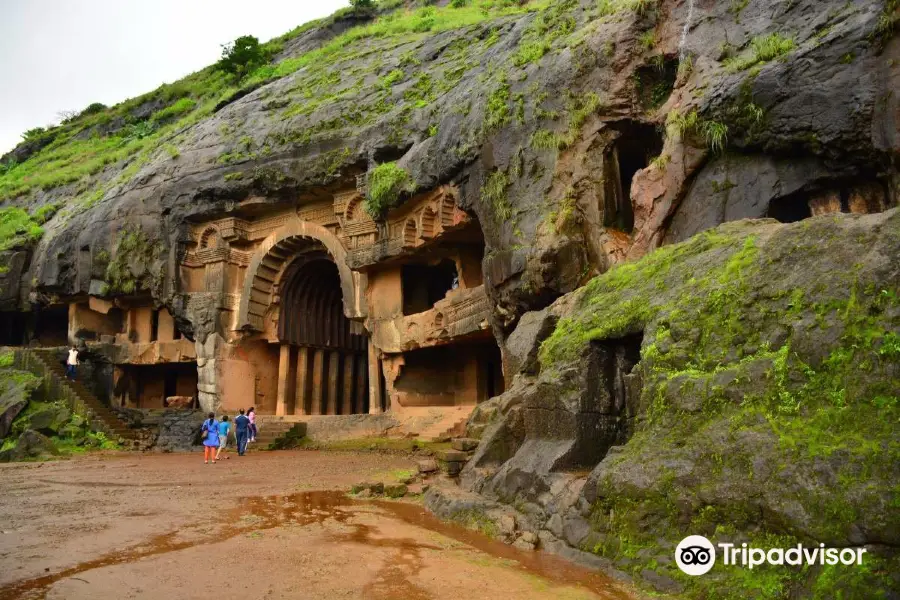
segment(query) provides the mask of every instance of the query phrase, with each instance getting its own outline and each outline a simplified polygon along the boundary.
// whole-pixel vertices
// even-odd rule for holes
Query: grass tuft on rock
[[[379,165],[371,171],[368,177],[368,190],[365,205],[367,212],[375,218],[381,218],[392,208],[399,204],[402,194],[412,191],[413,183],[408,172],[394,162],[390,162]]]

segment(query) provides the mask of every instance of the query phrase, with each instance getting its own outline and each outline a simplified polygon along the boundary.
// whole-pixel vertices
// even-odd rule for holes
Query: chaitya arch
[[[334,235],[326,228],[310,222],[296,221],[280,228],[265,239],[250,261],[241,297],[238,316],[237,329],[251,329],[263,331],[265,314],[275,301],[287,269],[297,256],[312,247],[320,248],[329,255],[337,269],[342,295],[343,313],[349,319],[360,319],[366,316],[365,294],[366,274],[351,271],[346,263],[346,251]]]

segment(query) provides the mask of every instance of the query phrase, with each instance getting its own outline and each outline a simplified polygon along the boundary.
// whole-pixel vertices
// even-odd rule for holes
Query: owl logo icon
[[[715,563],[715,549],[712,543],[706,537],[695,535],[691,535],[682,540],[675,549],[675,559],[678,566],[683,572],[689,575],[695,576],[704,574],[711,570]]]

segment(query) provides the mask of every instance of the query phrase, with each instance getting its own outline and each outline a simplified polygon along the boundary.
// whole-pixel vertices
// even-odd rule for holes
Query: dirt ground
[[[342,493],[357,481],[389,476],[390,471],[412,467],[410,459],[373,454],[301,451],[258,453],[205,466],[201,454],[127,454],[82,457],[69,461],[0,465],[0,600],[15,598],[81,599],[102,597],[129,598],[267,599],[288,598],[456,599],[463,598],[632,598],[627,591],[601,574],[584,570],[544,553],[523,552],[460,527],[437,521],[416,503],[350,500]]]

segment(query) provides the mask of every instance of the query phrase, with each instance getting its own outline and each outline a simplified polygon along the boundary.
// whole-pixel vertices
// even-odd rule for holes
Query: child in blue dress
[[[214,465],[216,461],[216,455],[219,445],[219,433],[218,424],[215,419],[215,414],[210,412],[208,418],[203,424],[201,428],[201,432],[204,437],[203,443],[204,447],[204,454],[205,464],[209,464],[211,461]]]

